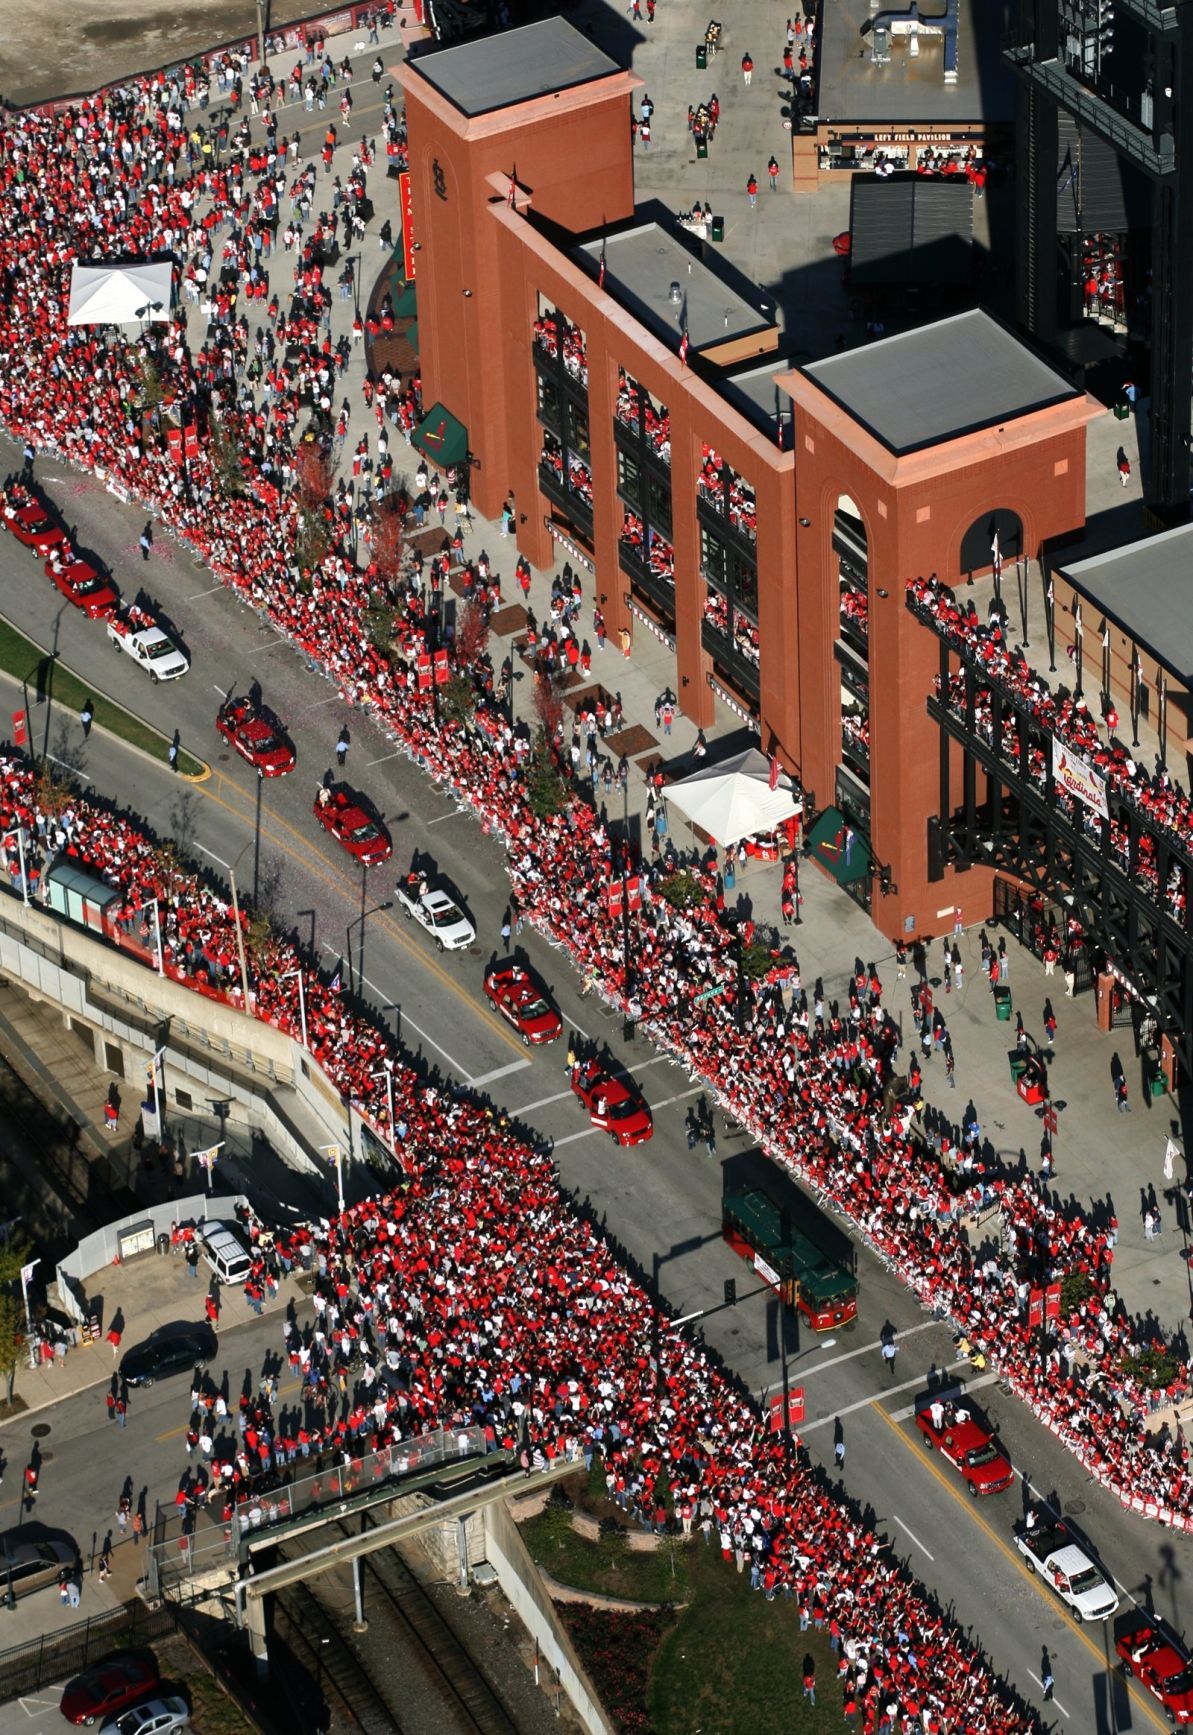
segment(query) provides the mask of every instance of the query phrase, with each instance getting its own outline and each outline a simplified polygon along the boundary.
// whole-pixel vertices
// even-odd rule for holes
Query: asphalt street
[[[141,578],[180,632],[194,664],[182,681],[157,687],[109,647],[102,627],[58,606],[40,568],[10,539],[0,540],[0,574],[10,617],[99,688],[183,739],[216,767],[210,781],[193,787],[95,730],[85,745],[76,716],[34,713],[35,738],[82,771],[96,792],[139,809],[159,832],[241,862],[240,884],[251,890],[258,791],[262,798],[259,880],[277,914],[348,972],[345,930],[360,915],[361,871],[316,827],[309,805],[346,719],[354,735],[346,774],[368,792],[394,833],[394,864],[368,874],[365,907],[391,899],[394,879],[416,850],[436,863],[477,924],[479,942],[467,953],[439,957],[427,936],[384,910],[368,915],[365,974],[368,995],[397,1025],[408,1047],[451,1075],[488,1093],[554,1149],[561,1177],[658,1286],[677,1315],[713,1309],[699,1324],[709,1345],[760,1395],[788,1383],[805,1387],[809,1450],[831,1465],[834,1419],[845,1428],[845,1488],[871,1510],[880,1531],[1028,1698],[1039,1699],[1040,1647],[1047,1644],[1057,1683],[1056,1726],[1116,1732],[1160,1722],[1149,1701],[1106,1670],[1107,1631],[1079,1630],[1019,1564],[1010,1536],[1025,1497],[1021,1488],[976,1506],[945,1463],[926,1457],[909,1416],[931,1373],[957,1372],[947,1329],[926,1319],[897,1280],[862,1252],[860,1322],[832,1340],[816,1340],[762,1295],[723,1308],[724,1279],[752,1288],[747,1270],[719,1237],[723,1165],[742,1165],[746,1142],[717,1114],[718,1156],[688,1148],[685,1119],[704,1094],[685,1074],[640,1041],[629,1047],[600,1003],[585,997],[561,957],[531,932],[518,942],[574,1029],[631,1068],[656,1116],[653,1142],[625,1152],[588,1127],[565,1076],[563,1044],[531,1052],[487,1008],[480,993],[484,965],[498,950],[506,890],[499,849],[434,789],[363,715],[348,712],[321,676],[162,537],[146,567],[130,565],[140,521],[96,485],[52,471],[42,480],[73,519],[86,517],[83,541],[109,562],[127,596]],[[182,1468],[186,1397],[165,1384],[138,1398],[125,1436],[107,1428],[100,1394],[81,1394],[52,1413],[55,1458],[38,1514],[67,1528],[86,1549],[104,1529],[130,1462],[149,1502],[172,1499]],[[1181,1624],[1186,1543],[1129,1519],[1011,1399],[989,1384],[976,1393],[1029,1482],[1080,1524],[1122,1589]],[[262,785],[214,734],[220,694],[255,677],[291,731],[300,762],[291,777]],[[276,1322],[239,1328],[229,1369],[235,1384],[274,1345]],[[890,1323],[902,1348],[889,1380],[879,1354],[879,1332]],[[14,1463],[27,1445],[19,1423],[0,1433],[0,1444]]]

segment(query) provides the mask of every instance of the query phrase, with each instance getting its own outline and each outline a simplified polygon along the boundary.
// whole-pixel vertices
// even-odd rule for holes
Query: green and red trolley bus
[[[796,1307],[813,1330],[821,1332],[852,1325],[856,1320],[858,1285],[852,1246],[795,1188],[790,1188],[791,1204],[776,1198],[770,1189],[755,1185],[725,1188],[722,1204],[722,1237],[788,1305]]]

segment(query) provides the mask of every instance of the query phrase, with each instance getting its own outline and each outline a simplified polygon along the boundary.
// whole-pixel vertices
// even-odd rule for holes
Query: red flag
[[[774,753],[770,756],[768,784],[771,792],[777,791],[781,769],[778,757]]]
[[[512,173],[509,179],[508,196],[507,194],[508,203],[511,208],[515,208],[517,186],[515,178]]]
[[[782,416],[777,417],[776,435],[778,448],[781,452],[784,448],[784,438]]]
[[[606,270],[606,256],[604,242],[602,242],[602,247],[599,262],[598,283],[598,287],[603,290],[605,284]]]
[[[681,364],[685,366],[689,347],[689,337],[686,328],[682,335],[678,353]]]

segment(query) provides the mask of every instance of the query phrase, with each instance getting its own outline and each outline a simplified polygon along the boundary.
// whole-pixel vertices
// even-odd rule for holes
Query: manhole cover
[[[1064,1509],[1067,1514],[1071,1516],[1077,1516],[1083,1514],[1086,1509],[1086,1503],[1080,1499],[1075,1499],[1066,1503]]]
[[[39,1439],[47,1437],[52,1431],[51,1425],[45,1422],[40,1422],[33,1425],[31,1429],[32,1436]]]

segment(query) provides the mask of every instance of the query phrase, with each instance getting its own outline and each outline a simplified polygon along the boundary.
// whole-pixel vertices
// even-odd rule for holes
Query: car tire
[[[926,1450],[931,1451],[935,1450],[935,1444],[931,1437],[926,1432],[922,1432],[921,1437]]]
[[[1121,1661],[1121,1668],[1123,1675],[1129,1679],[1133,1677],[1134,1673],[1133,1666],[1125,1659]]]
[[[530,1036],[526,1033],[522,1033],[522,1042],[524,1046],[528,1048],[530,1045]]]
[[[1033,1576],[1036,1574],[1036,1566],[1033,1560],[1030,1556],[1024,1556],[1025,1565],[1028,1573]]]
[[[442,954],[445,950],[445,946],[442,939],[436,939],[436,944],[438,949]]]
[[[970,1480],[967,1484],[970,1495],[974,1498],[978,1498],[979,1492],[979,1488],[975,1481]]]
[[[1075,1623],[1081,1627],[1084,1623],[1084,1617],[1079,1609],[1074,1608],[1072,1612]]]
[[[156,671],[152,670],[151,669],[150,674],[151,683],[155,685],[159,684],[159,677]]]
[[[256,773],[259,780],[263,780],[265,775],[263,767],[258,767]]]
[[[408,907],[404,907],[403,913],[406,920],[408,921],[412,919],[412,912]]]

